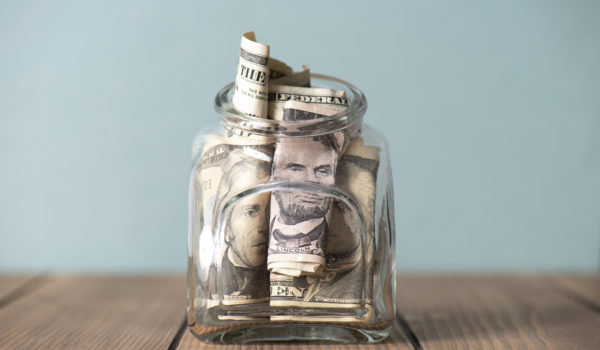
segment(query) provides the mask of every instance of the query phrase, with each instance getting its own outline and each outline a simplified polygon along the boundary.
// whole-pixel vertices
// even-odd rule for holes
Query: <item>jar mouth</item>
[[[345,91],[348,102],[348,108],[336,114],[317,119],[297,121],[281,121],[257,117],[241,113],[232,106],[232,99],[235,88],[232,81],[216,94],[214,107],[226,129],[231,130],[237,133],[253,134],[270,137],[303,137],[323,135],[344,129],[359,126],[367,107],[367,102],[363,92],[351,84],[337,78],[321,74],[311,73],[311,87],[327,88]]]

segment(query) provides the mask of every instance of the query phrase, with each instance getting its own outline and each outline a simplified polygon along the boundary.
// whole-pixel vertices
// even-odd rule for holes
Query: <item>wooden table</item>
[[[545,276],[523,275],[497,276],[478,275],[428,276],[403,276],[398,277],[398,315],[393,334],[388,340],[376,345],[264,344],[250,345],[252,349],[516,349],[600,349],[600,276]],[[53,275],[13,276],[0,276],[0,349],[242,349],[242,345],[229,346],[205,344],[197,340],[187,331],[185,323],[185,278],[181,276],[57,276]]]

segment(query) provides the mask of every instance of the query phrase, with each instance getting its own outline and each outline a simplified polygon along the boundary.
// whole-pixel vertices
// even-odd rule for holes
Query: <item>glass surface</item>
[[[215,106],[219,122],[199,134],[194,141],[189,193],[188,284],[188,325],[195,336],[207,342],[238,343],[265,341],[379,342],[389,335],[395,312],[395,288],[394,271],[395,237],[392,179],[387,145],[382,135],[363,123],[367,104],[364,95],[356,88],[338,79],[312,73],[310,85],[347,91],[348,107],[344,112],[324,118],[290,122],[261,119],[241,114],[231,107],[233,84],[229,84],[216,95]],[[276,232],[275,212],[282,218],[293,208],[304,214],[305,207],[297,206],[298,200],[313,203],[308,218],[322,205],[328,218],[313,228],[313,233],[323,225],[328,226],[324,269],[313,276],[274,280],[267,270],[266,260],[271,231]],[[278,176],[290,170],[277,168],[277,147],[290,149],[289,156],[303,160],[302,168],[318,167],[321,147],[329,140],[339,139],[342,134],[345,149],[339,151],[335,181],[327,173],[302,176]]]

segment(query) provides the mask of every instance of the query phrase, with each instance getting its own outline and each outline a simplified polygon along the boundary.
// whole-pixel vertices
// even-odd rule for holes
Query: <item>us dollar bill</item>
[[[375,235],[376,224],[375,215],[377,177],[380,161],[380,150],[377,146],[366,145],[360,137],[348,145],[343,154],[338,165],[338,172],[336,178],[336,185],[352,197],[360,209],[364,222],[366,231],[364,235],[363,259],[365,279],[364,293],[365,303],[370,311],[372,303],[373,293],[374,261]],[[336,208],[340,207],[342,210],[334,211],[332,222],[339,222],[338,229],[330,233],[331,246],[337,247],[338,251],[330,250],[330,260],[339,262],[343,261],[349,252],[342,248],[347,236],[346,232],[353,232],[352,237],[361,232],[359,222],[348,215],[348,209],[341,203],[337,203]]]
[[[237,305],[268,301],[268,274],[266,265],[269,224],[269,209],[270,193],[259,193],[240,197],[232,204],[229,210],[229,216],[225,218],[224,227],[217,227],[223,230],[224,248],[221,264],[221,275],[223,299],[223,305]],[[271,163],[253,155],[245,149],[232,151],[225,166],[217,196],[217,201],[215,209],[218,215],[224,215],[227,203],[235,196],[239,195],[243,191],[267,182],[271,174]]]
[[[325,255],[332,199],[323,195],[297,189],[273,191],[271,197],[271,214],[268,259],[268,270],[274,273],[292,276],[311,275],[319,275],[325,264]],[[287,181],[310,182],[331,186],[335,183],[335,174],[340,153],[343,146],[344,133],[339,132],[328,135],[291,140],[283,138],[276,144],[273,160],[272,181]],[[283,121],[297,121],[317,119],[337,113],[336,109],[294,101],[287,101],[284,107]]]
[[[325,88],[314,88],[283,85],[272,85],[269,87],[268,104],[268,115],[270,119],[279,120],[283,120],[284,108],[286,102],[293,101],[322,106],[334,110],[338,113],[344,110],[348,107],[348,102],[345,91]]]
[[[253,304],[267,301],[269,296],[269,284],[266,263],[269,217],[269,207],[270,195],[266,193],[253,194],[242,197],[232,204],[228,202],[240,192],[266,182],[270,179],[273,144],[260,142],[251,138],[208,135],[201,156],[201,160],[194,171],[194,179],[196,191],[195,213],[190,213],[201,227],[198,233],[198,245],[194,247],[195,260],[208,266],[198,266],[197,271],[208,271],[208,276],[197,276],[208,306],[227,305]],[[216,246],[222,246],[218,262],[214,255]],[[221,216],[227,207],[230,215],[223,221]],[[225,315],[235,319],[236,315]]]
[[[271,286],[270,305],[274,307],[301,307],[305,309],[329,309],[327,315],[321,315],[317,312],[313,312],[309,315],[282,315],[272,316],[271,320],[290,320],[306,322],[323,322],[327,321],[348,322],[367,322],[372,318],[373,260],[375,225],[375,204],[377,171],[379,164],[379,147],[365,145],[362,139],[358,138],[347,146],[338,163],[336,178],[336,186],[352,197],[359,208],[365,223],[364,242],[358,213],[339,201],[334,201],[331,212],[331,225],[328,237],[325,267],[320,275],[295,277],[283,276],[271,273]],[[333,318],[331,310],[341,310],[354,309],[362,310],[355,314],[341,313]]]
[[[269,88],[269,77],[270,73],[269,64],[269,46],[257,42],[255,36],[254,32],[248,32],[242,35],[241,43],[240,54],[235,81],[235,89],[232,101],[234,108],[245,114],[263,118],[267,118],[268,104],[267,100]]]

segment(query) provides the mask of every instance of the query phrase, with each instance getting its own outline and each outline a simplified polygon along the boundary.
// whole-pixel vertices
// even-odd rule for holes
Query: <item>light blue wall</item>
[[[401,269],[436,270],[472,269],[597,270],[600,255],[600,1],[516,1],[379,2],[368,7],[366,1],[235,1],[0,1],[0,270],[153,271],[185,270],[187,215],[187,181],[191,141],[196,131],[215,120],[211,105],[216,91],[234,78],[241,32],[254,29],[261,41],[272,45],[272,54],[295,67],[308,63],[313,71],[341,77],[363,89],[369,101],[368,122],[384,131],[390,141],[394,167],[399,264]]]

